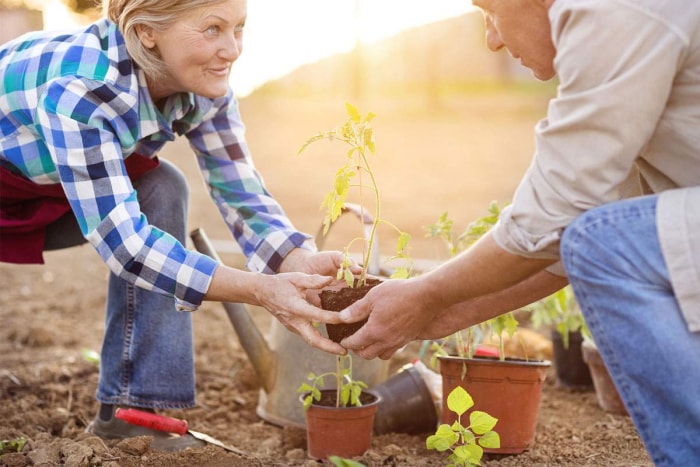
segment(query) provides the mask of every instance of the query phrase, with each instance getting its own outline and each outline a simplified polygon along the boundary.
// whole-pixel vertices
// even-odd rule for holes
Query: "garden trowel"
[[[128,409],[118,408],[115,413],[115,417],[131,424],[140,426],[159,431],[181,435],[188,434],[207,443],[220,447],[228,451],[236,453],[243,456],[250,457],[243,451],[228,445],[204,433],[194,431],[189,429],[187,421],[130,408]]]

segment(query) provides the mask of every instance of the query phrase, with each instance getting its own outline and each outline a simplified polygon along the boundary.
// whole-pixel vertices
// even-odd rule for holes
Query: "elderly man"
[[[474,0],[484,13],[487,45],[493,51],[505,48],[539,79],[559,78],[560,86],[546,117],[536,127],[536,155],[497,226],[471,249],[426,275],[403,281],[387,281],[370,292],[365,299],[340,313],[348,323],[370,316],[367,324],[340,344],[366,358],[388,358],[409,340],[437,338],[539,299],[570,282],[604,360],[653,461],[660,466],[700,466],[700,212],[700,2],[688,0]],[[643,196],[627,198],[632,180]]]

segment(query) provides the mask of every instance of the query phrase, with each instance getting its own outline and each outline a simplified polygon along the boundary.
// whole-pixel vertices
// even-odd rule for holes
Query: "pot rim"
[[[448,355],[446,356],[438,356],[438,360],[457,361],[461,361],[472,362],[478,364],[487,364],[513,366],[526,366],[547,367],[551,366],[551,360],[534,359],[528,360],[512,357],[508,357],[504,360],[500,360],[500,357],[482,356],[475,356],[471,358],[452,355]]]
[[[371,407],[379,404],[382,400],[381,395],[375,391],[371,389],[362,389],[362,393],[368,394],[374,397],[374,401],[358,406],[351,405],[343,407],[328,406],[319,404],[314,400],[311,405],[318,408],[326,410],[345,410],[362,409],[367,407]],[[304,398],[311,393],[311,391],[307,391],[299,395],[299,400],[303,405]],[[325,393],[336,392],[336,388],[320,389],[321,394]]]

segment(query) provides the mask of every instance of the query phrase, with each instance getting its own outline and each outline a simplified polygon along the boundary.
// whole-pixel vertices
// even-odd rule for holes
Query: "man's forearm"
[[[455,304],[447,308],[437,316],[436,323],[429,327],[420,338],[425,339],[431,339],[440,338],[508,312],[517,310],[526,306],[555,292],[568,284],[568,280],[564,277],[552,274],[546,271],[541,271],[513,286],[503,290]]]
[[[537,274],[556,260],[533,259],[511,254],[500,248],[488,234],[468,250],[444,264],[438,268],[417,279],[416,283],[431,303],[447,309],[453,305],[497,293],[508,294],[508,289]]]

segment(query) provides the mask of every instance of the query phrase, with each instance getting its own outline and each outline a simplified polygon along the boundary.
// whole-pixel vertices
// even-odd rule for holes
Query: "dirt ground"
[[[255,415],[261,385],[220,304],[208,302],[194,314],[197,382],[197,408],[183,412],[173,411],[167,414],[188,420],[193,430],[204,432],[244,451],[244,457],[212,446],[176,454],[159,453],[149,449],[145,439],[105,444],[83,432],[96,411],[97,366],[83,359],[82,350],[100,350],[107,270],[89,245],[46,254],[45,266],[0,266],[0,440],[27,439],[22,452],[0,455],[0,466],[53,465],[80,466],[311,466],[320,464],[307,458],[302,428],[274,426]],[[439,107],[429,109],[420,97],[392,101],[376,98],[357,103],[362,112],[376,112],[375,129],[378,149],[375,168],[383,196],[383,217],[413,235],[413,256],[433,260],[445,259],[442,245],[424,237],[423,228],[448,210],[459,228],[483,213],[490,200],[507,201],[529,162],[533,147],[532,127],[545,111],[548,92],[522,92],[477,94],[466,93],[444,96]],[[295,152],[308,136],[343,122],[345,102],[339,98],[282,98],[278,96],[252,96],[241,101],[241,109],[248,126],[248,142],[268,186],[300,229],[315,233],[322,217],[317,208],[343,158],[330,146],[321,147],[297,158]],[[629,417],[605,413],[598,406],[594,392],[576,392],[557,387],[552,370],[545,383],[534,448],[520,455],[486,456],[484,466],[652,466]],[[241,262],[222,221],[207,197],[185,144],[179,140],[164,153],[191,177],[191,227],[203,227],[227,263]],[[369,466],[443,466],[443,455],[425,450],[426,435],[389,434],[374,437],[371,449],[358,460]],[[342,219],[329,237],[325,247],[336,249],[359,223]],[[396,355],[391,363],[393,370],[416,356],[417,342]],[[269,327],[270,317],[264,310],[250,310],[261,329]],[[382,254],[391,254],[392,236],[383,233],[380,240]]]

